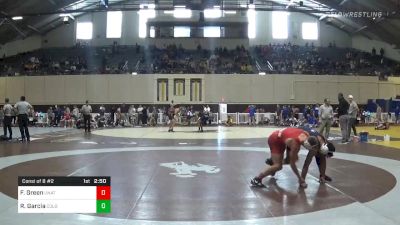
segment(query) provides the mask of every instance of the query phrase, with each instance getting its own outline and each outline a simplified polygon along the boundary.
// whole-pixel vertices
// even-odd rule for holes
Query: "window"
[[[185,79],[175,79],[174,82],[174,95],[177,96],[184,96],[185,94]]]
[[[303,39],[310,40],[317,40],[319,35],[318,34],[318,24],[316,23],[302,23],[302,35]]]
[[[175,26],[174,29],[174,37],[190,37],[191,31],[190,27],[185,27]]]
[[[274,39],[287,39],[288,37],[288,13],[286,12],[281,12],[275,11],[273,12],[272,13],[272,35]]]
[[[147,23],[148,19],[153,18],[155,18],[156,13],[154,9],[152,4],[148,4],[150,5],[140,5],[140,9],[141,8],[138,13],[139,15],[139,37],[142,38],[146,38],[147,36]]]
[[[158,79],[157,82],[157,101],[159,101],[163,102],[168,101],[168,79]]]
[[[108,12],[107,13],[107,30],[106,37],[109,38],[121,38],[122,17],[122,12],[120,11],[110,11]]]
[[[256,13],[254,9],[250,9],[247,11],[248,25],[248,38],[255,38],[256,36]]]
[[[218,18],[222,16],[222,11],[220,9],[216,8],[212,9],[205,9],[204,12],[204,17],[207,18]]]
[[[203,33],[204,37],[220,37],[221,35],[220,27],[216,26],[206,26],[208,27],[204,27],[204,29]]]
[[[202,83],[201,79],[191,79],[190,82],[190,101],[202,101]]]
[[[151,38],[155,38],[155,28],[156,27],[152,26],[150,28],[150,36]]]
[[[91,22],[79,22],[77,23],[76,32],[76,39],[79,39],[88,40],[92,39],[93,27],[93,26]]]
[[[176,8],[173,13],[174,17],[177,18],[189,18],[193,15],[192,14],[191,10],[183,8]]]

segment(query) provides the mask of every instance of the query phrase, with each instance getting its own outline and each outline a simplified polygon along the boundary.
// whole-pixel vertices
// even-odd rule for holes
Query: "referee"
[[[86,100],[86,104],[82,106],[81,111],[81,112],[83,115],[85,131],[85,133],[88,132],[90,133],[91,131],[91,123],[90,125],[91,119],[91,115],[92,109],[90,105],[88,100]]]
[[[21,135],[22,141],[23,142],[27,141],[30,142],[30,137],[28,127],[28,114],[31,109],[33,109],[33,108],[29,102],[25,101],[25,96],[21,96],[20,99],[20,101],[16,103],[14,107],[16,108],[18,116],[18,122]]]
[[[7,138],[7,128],[9,132],[9,138],[7,139],[11,140],[12,138],[12,130],[11,126],[12,122],[13,106],[9,104],[9,99],[7,98],[5,98],[5,104],[3,108],[4,114],[3,128],[4,130],[4,138]]]

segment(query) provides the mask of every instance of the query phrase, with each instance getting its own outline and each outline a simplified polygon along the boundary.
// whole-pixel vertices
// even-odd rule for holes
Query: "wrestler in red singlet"
[[[304,134],[308,137],[308,133],[302,129],[289,127],[290,128],[284,128],[286,129],[276,131],[271,134],[268,139],[268,144],[271,150],[271,154],[282,154],[285,152],[286,146],[286,141],[289,139],[294,139],[300,146],[301,142],[298,137],[302,134]]]
[[[291,127],[276,131],[269,136],[268,141],[269,147],[271,151],[271,157],[273,162],[271,166],[264,169],[259,175],[255,177],[250,181],[253,186],[263,186],[262,181],[263,178],[270,175],[274,175],[278,171],[282,170],[284,152],[285,152],[287,146],[290,151],[289,163],[292,170],[298,179],[300,187],[307,187],[305,181],[300,175],[298,171],[296,166],[296,162],[298,158],[298,153],[302,144],[308,139],[309,135],[307,132],[302,129]]]

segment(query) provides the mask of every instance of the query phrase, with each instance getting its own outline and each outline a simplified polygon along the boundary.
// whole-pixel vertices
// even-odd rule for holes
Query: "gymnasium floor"
[[[86,135],[81,130],[40,128],[32,130],[34,140],[29,144],[0,142],[0,220],[2,225],[29,224],[33,225],[118,224],[164,224],[200,224],[204,225],[263,224],[351,225],[355,224],[376,225],[391,225],[400,224],[400,186],[396,183],[400,176],[400,149],[369,143],[337,144],[334,158],[328,160],[327,174],[334,179],[331,183],[320,185],[317,178],[319,175],[315,163],[311,163],[307,189],[298,189],[297,181],[291,171],[287,166],[273,178],[267,178],[263,181],[267,188],[251,188],[248,181],[265,166],[264,161],[269,155],[266,145],[266,137],[277,128],[257,127],[206,127],[204,133],[198,133],[195,127],[177,127],[174,133],[168,133],[166,126],[155,128],[126,128],[98,130]],[[112,195],[112,213],[106,214],[17,214],[17,176],[111,176]],[[298,167],[301,167],[306,152],[302,150]],[[395,132],[392,136],[393,141],[400,141],[399,133]]]

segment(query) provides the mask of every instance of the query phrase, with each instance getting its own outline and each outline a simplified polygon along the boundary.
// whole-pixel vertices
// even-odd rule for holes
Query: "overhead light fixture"
[[[59,16],[64,18],[67,17],[71,18],[73,20],[76,18],[71,14],[59,14]]]
[[[177,8],[186,8],[186,6],[184,5],[177,5],[173,7]]]
[[[140,4],[140,9],[155,9],[155,4]]]
[[[323,15],[318,19],[321,21],[328,17],[328,15]]]
[[[130,73],[133,75],[131,76],[134,76],[139,75],[137,74],[139,73],[135,72]]]
[[[247,5],[245,4],[240,4],[240,7],[243,8],[247,8]]]
[[[18,20],[22,20],[24,18],[21,16],[16,16],[11,18],[13,19],[11,20],[16,20],[14,21]]]
[[[264,72],[259,72],[259,75],[263,76],[267,74]]]
[[[204,17],[207,18],[218,18],[222,16],[222,13],[220,9],[216,8],[212,9],[205,9],[204,12]]]

